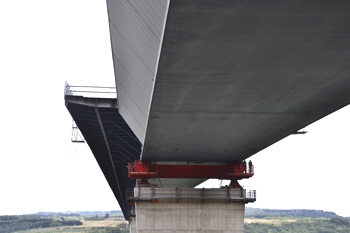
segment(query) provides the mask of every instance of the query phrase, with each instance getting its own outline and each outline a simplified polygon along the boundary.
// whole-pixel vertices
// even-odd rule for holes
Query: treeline
[[[293,222],[283,222],[279,225],[276,224],[248,223],[245,224],[245,233],[288,233],[292,232],[305,233],[350,233],[350,219],[344,218],[332,218],[330,219],[320,219],[304,220],[300,220]]]
[[[96,221],[103,220],[107,218],[116,218],[121,220],[125,220],[123,214],[121,210],[114,210],[112,211],[85,211],[65,212],[39,212],[35,214],[39,215],[43,215],[49,217],[64,217],[65,219],[72,220],[77,220]]]
[[[80,213],[76,212],[65,212],[67,213],[59,212],[39,212],[33,215],[47,215],[52,216],[54,215],[66,217],[80,217],[81,215]]]
[[[274,209],[269,209],[249,208],[249,207],[245,209],[245,218],[274,218],[278,217],[287,218],[306,218],[304,217],[313,218],[338,218],[341,216],[339,216],[333,212],[331,212],[320,210],[297,209],[292,210]]]
[[[52,227],[69,226],[73,226],[80,225],[84,224],[81,221],[77,220],[65,220],[64,217],[60,218],[45,217],[41,215],[6,215],[4,216],[0,216],[0,233],[7,233],[28,230],[28,229],[43,228]]]
[[[114,210],[110,211],[83,211],[59,212],[39,212],[35,214],[44,215],[58,215],[56,214],[62,215],[73,216],[90,215],[104,215],[108,213],[109,214],[122,214],[122,211],[120,210]]]

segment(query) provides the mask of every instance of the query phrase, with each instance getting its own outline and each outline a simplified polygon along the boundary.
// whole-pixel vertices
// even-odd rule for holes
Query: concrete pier
[[[134,216],[130,217],[129,218],[129,228],[130,232],[137,232],[136,225],[136,217]]]
[[[244,233],[244,219],[245,203],[250,202],[255,200],[255,192],[246,192],[244,189],[228,187],[217,189],[189,189],[140,187],[136,187],[133,196],[128,199],[135,202],[135,217],[132,217],[131,227],[130,229],[132,233],[153,233],[157,232],[168,233]]]

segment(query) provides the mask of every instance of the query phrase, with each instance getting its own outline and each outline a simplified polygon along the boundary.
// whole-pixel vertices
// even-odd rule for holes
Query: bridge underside
[[[126,197],[127,189],[131,190],[136,186],[136,181],[128,177],[128,163],[132,163],[140,158],[141,148],[141,144],[119,113],[117,106],[117,99],[101,98],[91,98],[79,96],[67,95],[65,97],[66,107],[82,133],[86,142],[89,146],[100,167],[122,210],[125,218],[128,218],[128,212],[132,209],[127,202]],[[193,188],[207,179],[166,179],[150,179],[149,182],[160,187],[172,187]]]
[[[345,106],[350,103],[350,28],[350,2],[345,0],[336,1],[330,0],[311,1],[293,0],[236,1],[220,0],[160,0],[141,1],[137,0],[121,1],[107,0],[119,106],[120,113],[143,145],[142,160],[147,161],[226,162],[239,161],[252,155],[313,122]]]
[[[321,1],[238,1],[180,0],[170,2],[157,73],[143,150],[142,159],[153,161],[195,161],[199,162],[216,161],[241,161],[311,123],[350,103],[350,2],[325,0]]]
[[[84,103],[79,105],[71,99],[66,100],[68,108],[87,141],[114,192],[125,214],[128,209],[123,196],[126,188],[135,185],[126,175],[126,163],[140,157],[144,161],[163,162],[175,164],[200,163],[224,163],[243,160],[302,128],[345,106],[350,103],[350,2],[346,0],[325,0],[313,1],[291,0],[236,1],[220,0],[155,0],[143,1],[135,0],[123,1],[107,0],[118,100],[118,109],[113,105],[106,108]],[[123,120],[122,127],[130,133],[121,132],[124,136],[119,135],[114,119]],[[117,147],[121,138],[134,146]],[[201,181],[184,180],[183,186],[192,186]],[[131,132],[138,138],[130,137]],[[172,186],[178,186],[175,181]]]
[[[85,98],[81,96],[65,96],[66,107],[79,128],[96,159],[114,194],[119,203],[125,217],[128,217],[128,211],[132,208],[127,204],[126,197],[126,189],[130,189],[135,187],[136,182],[127,176],[127,164],[139,159],[141,148],[141,144],[130,129],[118,112],[117,103],[116,99],[89,98]]]

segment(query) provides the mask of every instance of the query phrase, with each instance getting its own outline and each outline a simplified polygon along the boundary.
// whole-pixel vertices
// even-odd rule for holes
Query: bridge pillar
[[[136,225],[136,218],[135,216],[131,216],[130,218],[129,216],[129,229],[130,233],[134,233],[137,232]]]
[[[226,187],[217,189],[171,188],[135,187],[133,195],[128,197],[128,201],[135,203],[135,216],[132,221],[131,228],[132,233],[191,233],[207,233],[211,232],[218,233],[244,233],[244,219],[245,203],[255,201],[255,191],[247,192],[240,187]]]

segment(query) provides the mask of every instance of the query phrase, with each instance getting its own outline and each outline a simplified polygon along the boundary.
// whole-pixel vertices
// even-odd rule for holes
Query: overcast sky
[[[86,144],[72,144],[70,140],[71,136],[71,118],[65,107],[63,93],[65,80],[74,85],[115,86],[106,7],[105,1],[89,0],[30,0],[18,0],[16,1],[0,1],[0,56],[2,88],[0,93],[2,98],[0,164],[0,215],[34,213],[40,211],[115,210],[119,207],[92,154]],[[348,184],[350,159],[349,137],[350,123],[350,108],[347,107],[321,120],[306,128],[309,132],[304,135],[290,136],[255,155],[251,158],[255,166],[255,177],[240,183],[246,188],[257,190],[257,202],[246,206],[262,208],[315,209],[333,211],[342,216],[350,216],[350,188]],[[211,182],[209,186],[218,187],[221,182]]]

